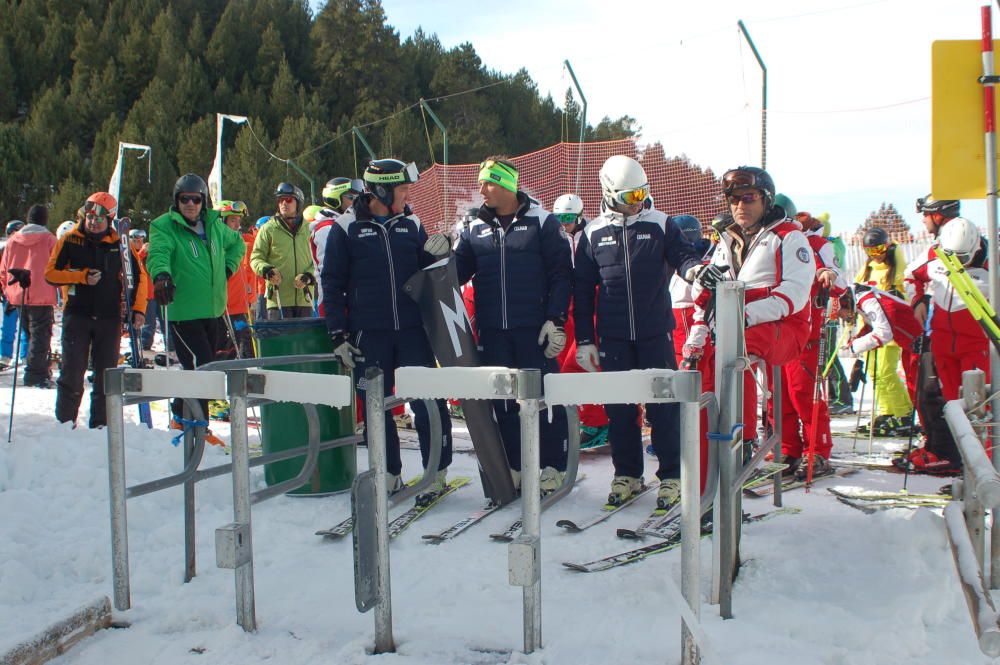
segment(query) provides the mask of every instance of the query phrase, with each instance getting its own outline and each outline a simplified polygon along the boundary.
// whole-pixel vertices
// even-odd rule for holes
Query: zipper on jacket
[[[391,298],[394,322],[394,329],[398,331],[400,329],[398,312],[396,300],[396,284],[393,265],[391,249],[389,239],[389,229],[376,222],[371,222],[378,228],[382,230],[384,242],[387,253],[387,260],[390,278]]]
[[[630,259],[627,237],[627,220],[623,220],[622,230],[623,232],[623,239],[625,258],[626,286],[626,296],[628,305],[628,309],[630,330],[630,339],[634,341],[636,338],[634,315],[634,307],[632,299],[632,293]]]

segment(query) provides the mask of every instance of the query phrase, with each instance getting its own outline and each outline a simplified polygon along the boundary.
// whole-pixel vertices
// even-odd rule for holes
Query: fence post
[[[109,474],[111,537],[114,597],[114,605],[117,610],[122,611],[130,609],[130,577],[128,551],[125,457],[124,444],[124,380],[125,368],[113,368],[105,370],[105,387]]]
[[[377,590],[378,603],[375,608],[375,653],[395,652],[392,625],[388,515],[388,491],[386,473],[386,441],[384,403],[384,378],[381,370],[372,367],[367,370],[365,378],[366,410],[365,422],[370,468],[374,470],[375,502],[375,521],[378,565]]]
[[[542,647],[541,611],[540,548],[540,502],[539,479],[540,470],[539,413],[539,401],[542,394],[541,371],[534,369],[520,370],[517,375],[517,394],[520,411],[521,456],[522,535],[509,551],[513,554],[520,552],[530,556],[530,579],[523,586],[523,611],[524,653],[529,654]]]

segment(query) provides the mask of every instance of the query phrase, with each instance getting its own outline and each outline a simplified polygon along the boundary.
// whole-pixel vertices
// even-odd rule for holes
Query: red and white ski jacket
[[[813,249],[797,223],[785,217],[768,223],[750,242],[738,273],[733,269],[736,238],[729,232],[724,233],[711,256],[709,262],[718,266],[727,266],[727,278],[745,282],[745,319],[747,327],[797,317],[807,320],[811,317],[808,305],[816,273],[816,262]],[[688,345],[703,347],[709,330],[704,322],[704,308],[709,295],[696,283],[693,288],[696,303],[695,322]]]
[[[857,310],[864,322],[863,328],[849,343],[849,348],[852,353],[857,354],[879,348],[893,341],[905,350],[912,347],[913,340],[919,337],[922,331],[910,305],[902,299],[882,290],[872,288],[867,290],[862,287],[857,287],[854,296]]]
[[[816,264],[816,277],[823,270],[832,270],[836,276],[834,284],[829,290],[829,297],[837,298],[846,291],[848,285],[841,270],[837,264],[832,241],[822,236],[822,228],[804,232],[813,251]],[[819,338],[826,314],[826,308],[817,306],[817,298],[821,288],[818,281],[814,281],[810,295],[812,321],[811,326],[810,339],[815,340]]]
[[[314,260],[315,274],[320,275],[322,271],[326,248],[326,242],[331,228],[335,223],[340,214],[330,209],[323,208],[317,215],[316,219],[310,226],[309,236],[310,248]],[[323,294],[323,289],[319,288],[317,292],[317,304],[321,317],[325,313],[322,308]]]
[[[929,294],[934,308],[931,323],[931,330],[939,340],[951,337],[954,350],[958,350],[954,338],[961,336],[984,338],[985,334],[978,323],[969,312],[965,303],[948,280],[948,271],[934,253],[932,247],[928,252],[928,256],[919,258],[908,265],[904,277],[908,290],[908,294],[913,296],[911,302],[915,305]],[[988,270],[984,261],[978,266],[974,265],[966,268],[966,272],[973,282],[985,296],[988,292]]]

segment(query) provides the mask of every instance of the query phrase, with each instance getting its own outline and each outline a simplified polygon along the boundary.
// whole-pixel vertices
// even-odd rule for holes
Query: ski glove
[[[356,363],[354,357],[362,352],[359,349],[350,344],[345,333],[342,331],[331,332],[331,338],[334,348],[334,353],[346,368],[354,369]]]
[[[682,369],[695,369],[699,360],[704,356],[704,347],[685,344],[682,349]]]
[[[262,273],[262,277],[267,281],[276,286],[280,286],[282,280],[281,273],[275,268],[271,266],[266,266]]]
[[[437,258],[442,258],[448,255],[450,250],[450,243],[446,235],[442,233],[435,233],[428,238],[424,245],[424,251]]]
[[[295,277],[295,286],[300,289],[304,288],[308,286],[312,286],[316,284],[316,279],[312,274],[307,272],[303,272]]]
[[[176,288],[169,273],[159,273],[154,280],[154,298],[159,305],[164,306],[168,305],[173,302]]]
[[[577,363],[580,367],[589,372],[597,372],[600,368],[598,350],[594,344],[584,344],[577,347],[576,358]]]
[[[714,290],[719,282],[725,280],[725,272],[730,268],[727,266],[718,266],[714,264],[707,264],[690,268],[685,275],[685,280],[691,283],[698,283],[705,289],[710,291]]]
[[[566,336],[564,328],[551,320],[547,320],[542,327],[537,342],[540,346],[544,344],[544,354],[546,358],[554,358],[560,354],[566,345]]]
[[[16,283],[23,289],[29,288],[31,283],[31,270],[20,268],[9,268],[10,279],[7,285],[12,285]]]
[[[851,392],[857,391],[862,382],[867,382],[864,369],[864,361],[860,359],[856,359],[849,378],[849,384]]]

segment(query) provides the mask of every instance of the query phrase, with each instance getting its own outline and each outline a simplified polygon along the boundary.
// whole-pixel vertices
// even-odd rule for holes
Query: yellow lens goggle
[[[871,257],[882,255],[886,253],[888,249],[888,244],[880,244],[874,246],[864,247],[866,254]]]
[[[630,206],[641,203],[647,199],[649,194],[648,186],[644,186],[637,188],[617,193],[616,198],[619,203]]]

